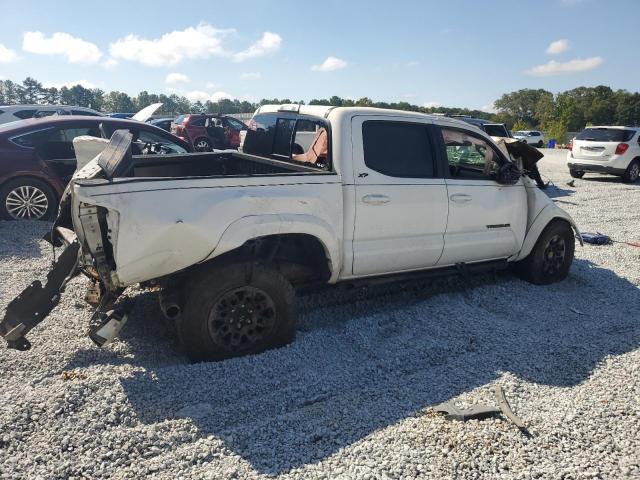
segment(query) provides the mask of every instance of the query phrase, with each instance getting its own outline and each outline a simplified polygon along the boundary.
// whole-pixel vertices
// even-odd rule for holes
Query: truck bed
[[[245,154],[238,152],[228,152],[215,152],[184,154],[150,155],[133,156],[129,168],[119,177],[134,178],[168,178],[235,176],[243,176],[283,174],[320,174],[329,172],[313,166],[288,160],[277,160]]]

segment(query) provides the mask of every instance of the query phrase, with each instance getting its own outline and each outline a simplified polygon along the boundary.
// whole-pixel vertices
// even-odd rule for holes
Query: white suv
[[[538,131],[518,131],[513,134],[514,138],[522,142],[541,148],[544,146],[544,136],[542,132]]]
[[[103,114],[90,108],[83,107],[56,105],[10,105],[6,106],[0,105],[0,124],[31,118],[38,118],[55,115],[71,115],[94,116],[103,116]]]
[[[571,176],[575,178],[582,178],[586,172],[592,172],[605,173],[620,176],[627,182],[635,182],[640,175],[640,128],[635,127],[607,126],[587,127],[571,141],[567,158],[567,162]]]

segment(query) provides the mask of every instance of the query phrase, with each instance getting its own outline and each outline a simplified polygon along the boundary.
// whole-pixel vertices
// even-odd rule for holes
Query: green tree
[[[45,92],[43,85],[32,77],[28,77],[22,82],[22,87],[20,91],[20,100],[22,103],[33,104],[41,103],[43,99]]]

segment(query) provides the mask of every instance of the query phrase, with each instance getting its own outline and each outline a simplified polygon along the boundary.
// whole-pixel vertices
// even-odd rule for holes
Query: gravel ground
[[[580,246],[568,281],[547,287],[535,287],[507,275],[475,277],[470,285],[458,280],[425,283],[417,282],[349,290],[335,289],[300,299],[301,318],[297,340],[289,347],[256,356],[209,364],[190,365],[180,353],[172,325],[163,319],[153,294],[141,291],[130,321],[117,342],[100,350],[84,335],[91,309],[82,302],[85,281],[76,278],[47,322],[29,335],[34,347],[28,353],[0,350],[0,478],[23,478],[267,478],[640,478],[640,292],[639,249],[619,243],[609,246]],[[542,173],[557,184],[547,192],[575,218],[584,231],[601,231],[619,240],[640,241],[640,184],[628,185],[613,177],[589,176],[569,187],[562,152],[548,152],[540,164]],[[0,310],[36,276],[43,276],[51,259],[51,248],[39,239],[47,227],[41,223],[0,222]],[[501,417],[457,423],[448,421],[429,408],[452,398],[461,405],[493,403],[492,388],[501,384],[515,411],[529,427],[529,438]]]

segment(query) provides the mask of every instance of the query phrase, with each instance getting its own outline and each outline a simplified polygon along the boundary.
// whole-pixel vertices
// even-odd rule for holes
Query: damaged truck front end
[[[39,280],[34,281],[23,292],[10,302],[0,323],[0,335],[6,340],[8,348],[24,351],[31,349],[31,344],[26,337],[27,333],[41,323],[57,305],[68,281],[79,274],[84,274],[91,282],[85,299],[96,308],[89,330],[89,336],[99,347],[114,339],[126,321],[130,303],[125,301],[114,309],[114,304],[124,289],[116,279],[112,245],[109,237],[108,214],[105,208],[85,203],[76,198],[72,193],[77,181],[109,177],[122,159],[130,154],[131,135],[124,131],[117,131],[96,162],[90,163],[76,173],[67,188],[60,203],[59,214],[50,234],[46,238],[55,247],[63,247],[62,252],[55,259],[44,284]]]

